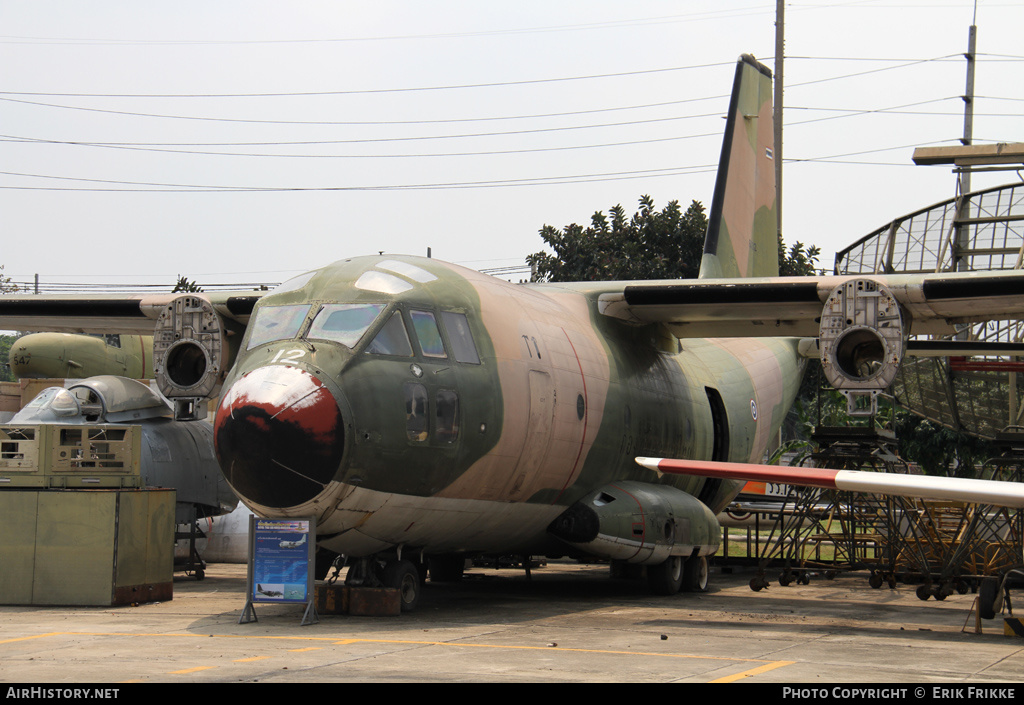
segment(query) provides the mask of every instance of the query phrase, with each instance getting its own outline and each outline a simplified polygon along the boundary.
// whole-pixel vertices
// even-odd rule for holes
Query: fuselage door
[[[517,498],[528,473],[543,465],[543,459],[548,453],[551,431],[554,421],[554,390],[550,376],[547,372],[531,369],[529,373],[529,411],[527,432],[522,455],[513,474],[514,481],[508,492],[509,498]]]

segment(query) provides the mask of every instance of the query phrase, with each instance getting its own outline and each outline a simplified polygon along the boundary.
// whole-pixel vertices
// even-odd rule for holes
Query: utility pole
[[[962,145],[969,146],[973,143],[973,114],[977,35],[977,27],[973,22],[969,29],[968,50],[965,56],[967,63],[966,85],[963,99],[965,106],[963,136],[961,140]],[[965,168],[960,171],[959,179],[960,193],[964,194],[971,191],[971,168]]]
[[[964,116],[964,130],[961,142],[964,147],[972,146],[973,139],[973,114],[975,67],[977,28],[973,21],[969,31],[967,59],[967,74],[965,92],[963,99],[965,107]],[[960,166],[958,177],[957,194],[961,201],[958,211],[958,221],[966,220],[969,216],[969,203],[965,195],[971,192],[971,165]],[[969,246],[969,228],[958,222],[956,228],[956,241],[957,247],[953,254],[956,271],[967,270],[967,263],[962,255]]]
[[[775,37],[775,60],[773,110],[774,145],[773,156],[775,167],[777,221],[777,231],[781,238],[782,228],[782,177],[783,155],[783,105],[784,41],[784,0],[777,0],[776,10]]]

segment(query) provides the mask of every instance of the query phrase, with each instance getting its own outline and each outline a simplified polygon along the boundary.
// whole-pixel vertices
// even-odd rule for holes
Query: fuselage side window
[[[396,310],[385,325],[381,329],[367,348],[367,352],[373,354],[412,357],[413,352],[407,331],[400,311]]]
[[[459,409],[458,396],[455,391],[442,389],[436,393],[436,437],[438,442],[445,443],[452,443],[457,440],[459,429]]]
[[[306,338],[326,340],[340,343],[350,348],[354,347],[384,309],[385,304],[327,304],[316,314]]]
[[[310,309],[310,304],[298,304],[300,305],[266,306],[258,309],[255,319],[250,326],[252,330],[246,349],[252,349],[260,345],[270,342],[294,338],[298,333]]]
[[[407,383],[404,385],[407,428],[407,435],[410,441],[421,442],[427,440],[428,434],[428,398],[426,389],[422,384],[414,383]]]
[[[409,313],[423,354],[425,357],[446,358],[447,356],[433,312],[414,310]]]
[[[480,364],[480,359],[465,314],[454,312],[442,311],[441,315],[452,349],[455,360],[459,362],[473,364]]]

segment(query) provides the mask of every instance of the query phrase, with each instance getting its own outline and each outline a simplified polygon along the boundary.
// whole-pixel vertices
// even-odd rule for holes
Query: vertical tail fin
[[[699,278],[778,276],[778,233],[776,195],[771,70],[749,55],[742,55],[738,61],[711,210]]]

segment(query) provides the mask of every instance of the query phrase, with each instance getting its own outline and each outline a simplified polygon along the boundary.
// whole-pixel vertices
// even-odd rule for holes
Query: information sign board
[[[315,520],[311,518],[291,518],[273,519],[250,516],[247,594],[247,603],[240,622],[257,621],[252,603],[278,603],[307,604],[306,616],[302,619],[304,625],[311,613],[315,619],[313,600],[315,549]]]

